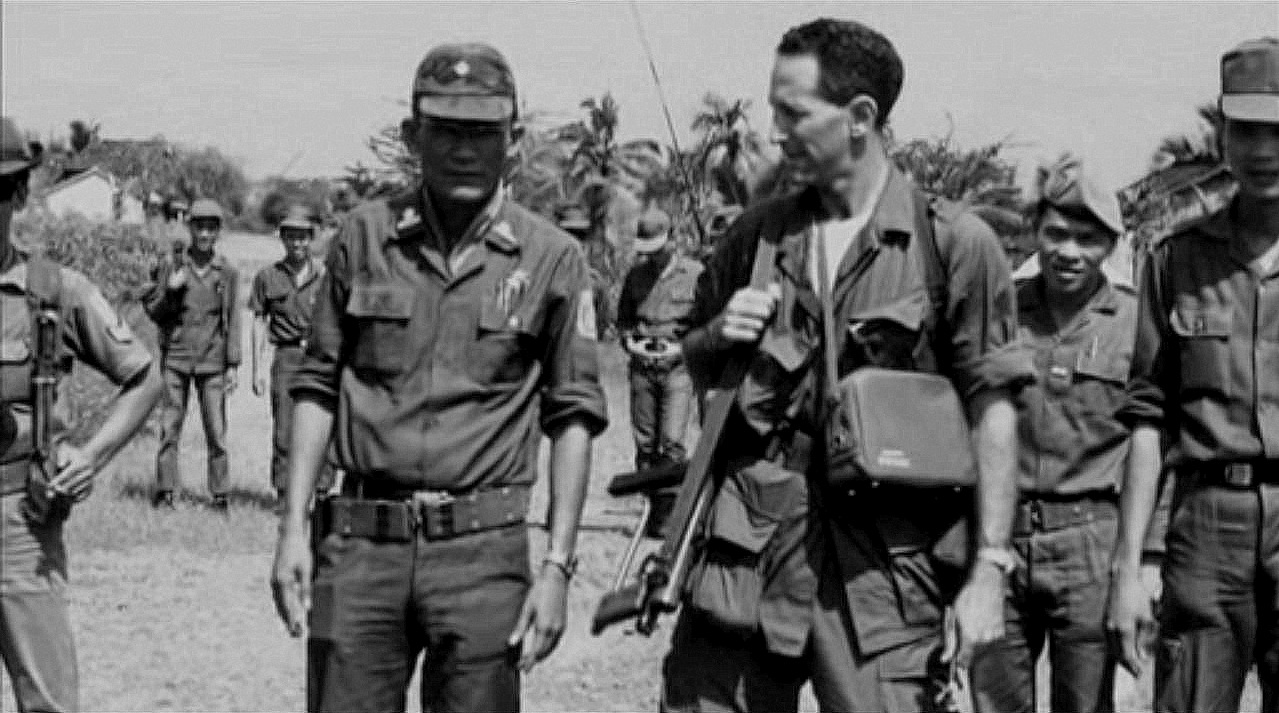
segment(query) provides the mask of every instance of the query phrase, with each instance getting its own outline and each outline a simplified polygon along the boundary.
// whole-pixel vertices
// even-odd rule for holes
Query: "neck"
[[[189,256],[197,267],[202,267],[208,264],[214,257],[214,253],[212,250],[204,251],[192,247],[189,251]]]
[[[304,256],[296,258],[286,255],[285,260],[285,264],[292,270],[296,272],[304,268],[309,265],[309,261],[308,257]]]
[[[859,157],[855,157],[845,173],[835,178],[821,190],[823,203],[832,216],[846,219],[870,207],[878,197],[879,189],[888,171],[888,157],[878,142],[871,142]]]
[[[1239,227],[1245,232],[1264,236],[1279,237],[1279,197],[1262,197],[1246,194],[1241,192],[1238,197],[1236,207],[1235,218]]]
[[[1093,296],[1100,290],[1104,283],[1102,275],[1096,275],[1090,284],[1081,289],[1068,291],[1057,288],[1045,279],[1043,284],[1045,296],[1049,309],[1058,323],[1066,322],[1086,306]]]
[[[446,243],[448,253],[461,241],[467,230],[491,198],[491,194],[476,202],[454,200],[430,191],[428,198]]]

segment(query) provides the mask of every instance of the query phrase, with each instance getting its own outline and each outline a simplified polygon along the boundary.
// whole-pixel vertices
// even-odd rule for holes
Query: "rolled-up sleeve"
[[[950,325],[951,367],[947,370],[960,393],[967,402],[983,391],[995,389],[1017,390],[1033,381],[1035,377],[1030,350],[1016,338],[1017,315],[1015,293],[1009,268],[997,237],[991,228],[974,215],[962,213],[953,220],[950,244],[947,320]]]
[[[592,291],[585,259],[577,245],[570,245],[560,254],[551,277],[551,296],[544,328],[545,349],[543,366],[544,374],[540,419],[543,432],[553,433],[572,422],[582,422],[593,437],[601,433],[607,426],[606,400],[599,382],[598,349]]]
[[[294,399],[308,397],[332,408],[336,405],[340,372],[346,352],[343,323],[350,287],[350,261],[349,242],[346,238],[350,231],[360,229],[360,223],[348,220],[331,244],[326,263],[326,270],[317,289],[311,324],[307,336],[307,346],[301,363],[294,373],[289,390]]]
[[[684,358],[694,384],[703,389],[714,385],[719,379],[730,354],[734,352],[734,344],[724,340],[715,331],[712,322],[723,310],[736,290],[749,284],[758,237],[758,221],[750,218],[737,220],[722,237],[697,278],[692,309],[687,318],[688,330],[682,341]]]
[[[149,366],[153,359],[151,353],[111,306],[96,286],[78,272],[62,269],[66,323],[63,331],[65,343],[82,361],[102,374],[117,386],[130,381]]]
[[[1119,418],[1129,425],[1148,424],[1163,428],[1165,424],[1167,388],[1175,379],[1167,353],[1165,336],[1169,333],[1168,313],[1164,305],[1162,276],[1167,258],[1167,251],[1164,245],[1147,255],[1139,288],[1139,302],[1134,349],[1125,402],[1119,413]]]

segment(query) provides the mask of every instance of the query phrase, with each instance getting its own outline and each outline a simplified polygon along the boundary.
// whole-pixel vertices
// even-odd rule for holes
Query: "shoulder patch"
[[[579,301],[576,319],[576,331],[580,337],[594,341],[598,338],[593,290],[586,288],[579,295]]]

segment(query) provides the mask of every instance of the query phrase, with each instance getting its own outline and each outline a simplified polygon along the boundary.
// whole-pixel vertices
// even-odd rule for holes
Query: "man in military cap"
[[[1138,323],[1125,417],[1134,424],[1130,459],[1124,483],[1109,619],[1121,642],[1121,661],[1136,673],[1146,661],[1154,627],[1151,607],[1138,575],[1142,539],[1155,504],[1162,459],[1161,445],[1167,444],[1167,463],[1175,473],[1173,504],[1168,525],[1155,661],[1155,710],[1162,711],[1237,710],[1248,668],[1257,665],[1264,711],[1279,711],[1279,460],[1279,349],[1274,336],[1279,328],[1279,38],[1269,37],[1242,43],[1221,57],[1222,152],[1239,189],[1229,206],[1156,244],[1146,259],[1140,289]]]
[[[62,537],[67,504],[87,497],[95,475],[138,429],[163,391],[148,349],[137,339],[95,286],[81,273],[20,252],[11,241],[11,219],[26,204],[30,172],[37,160],[15,123],[7,117],[0,118],[0,356],[0,520],[0,654],[11,680],[18,711],[74,711],[79,709],[77,663],[68,612],[66,552]],[[78,447],[60,440],[69,419],[66,379],[60,379],[52,413],[39,415],[53,424],[56,450],[55,474],[46,470],[48,463],[38,461],[34,433],[37,386],[34,381],[35,362],[48,357],[65,376],[75,358],[99,371],[120,388],[94,434]],[[58,330],[56,354],[42,354],[32,309],[49,310],[57,321],[42,323]]]
[[[324,271],[323,261],[312,256],[311,249],[320,221],[313,208],[303,204],[290,205],[277,229],[286,254],[281,260],[264,268],[254,276],[247,307],[254,316],[251,337],[252,392],[259,397],[270,393],[273,424],[271,481],[282,506],[287,479],[287,462],[292,420],[293,402],[288,390],[289,382],[302,359],[313,308]],[[327,491],[332,485],[332,469],[326,461],[316,484],[317,491]],[[268,344],[274,348],[269,380],[265,370]]]
[[[634,247],[638,260],[624,278],[618,306],[617,325],[622,344],[630,359],[630,413],[636,448],[635,466],[641,470],[667,463],[685,460],[684,438],[693,394],[692,384],[683,359],[679,341],[688,330],[697,278],[702,272],[702,263],[680,254],[671,238],[671,220],[663,211],[652,207],[640,217]]]
[[[402,133],[423,166],[422,184],[398,196],[367,202],[349,213],[331,247],[303,361],[292,383],[295,405],[287,499],[272,577],[277,606],[291,634],[302,635],[309,605],[308,708],[318,711],[402,711],[413,664],[424,650],[421,695],[424,710],[499,711],[519,708],[519,675],[554,650],[565,624],[567,585],[575,569],[574,547],[588,476],[591,438],[606,426],[605,400],[598,382],[595,327],[586,262],[574,238],[507,198],[500,179],[519,133],[515,85],[508,63],[493,47],[474,43],[440,45],[429,51],[417,69]],[[525,513],[538,461],[538,427],[550,438],[548,545],[531,574]],[[341,495],[327,500],[317,513],[314,580],[307,528],[308,499],[331,436],[345,476]]]
[[[1020,565],[1009,579],[1005,605],[1006,635],[977,654],[971,673],[977,711],[1033,711],[1036,706],[1035,666],[1046,641],[1051,665],[1051,710],[1064,713],[1113,710],[1114,659],[1104,621],[1109,578],[1106,566],[1117,534],[1119,485],[1128,450],[1128,428],[1118,420],[1131,360],[1137,301],[1130,275],[1107,276],[1104,265],[1124,230],[1117,198],[1090,179],[1077,159],[1067,158],[1040,170],[1032,225],[1037,244],[1039,272],[1017,282],[1018,335],[1034,351],[1037,379],[1017,397],[1019,503],[1013,526],[1013,545]]]
[[[901,89],[904,67],[891,41],[858,22],[822,18],[788,30],[777,47],[770,85],[776,139],[804,189],[749,208],[724,235],[698,281],[692,325],[682,347],[695,384],[721,385],[726,361],[746,359],[746,370],[721,440],[729,445],[715,464],[725,470],[712,510],[703,559],[695,572],[664,666],[663,709],[671,711],[796,711],[800,688],[810,679],[821,709],[836,711],[915,711],[941,708],[950,660],[967,667],[975,649],[1002,637],[1004,587],[1017,562],[1010,548],[1016,457],[1014,394],[1034,377],[1028,353],[1016,341],[1015,293],[999,241],[988,225],[958,205],[931,205],[889,159],[884,128]],[[977,464],[975,497],[902,485],[837,486],[831,479],[834,383],[857,367],[901,365],[947,376],[968,411]],[[766,242],[775,248],[775,259],[754,267],[755,254]],[[947,638],[943,615],[953,601],[953,624]],[[970,529],[976,540],[971,549],[960,544]]]
[[[191,389],[196,390],[206,440],[208,485],[213,509],[225,512],[228,508],[229,475],[226,448],[226,396],[236,388],[238,367],[241,360],[241,317],[238,302],[239,280],[238,271],[214,249],[224,223],[222,208],[214,201],[202,198],[192,205],[188,224],[192,238],[190,246],[160,265],[144,307],[158,326],[162,369],[166,391],[160,445],[156,461],[158,486],[152,501],[156,507],[174,507],[174,493],[180,484],[178,458],[180,438]]]

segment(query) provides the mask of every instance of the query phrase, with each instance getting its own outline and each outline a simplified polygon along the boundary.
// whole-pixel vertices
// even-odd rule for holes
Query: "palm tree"
[[[1197,105],[1196,112],[1198,119],[1196,132],[1166,136],[1160,141],[1152,161],[1152,170],[1161,170],[1176,164],[1197,163],[1215,165],[1222,161],[1219,140],[1219,136],[1224,120],[1217,103],[1208,102]]]
[[[750,125],[748,112],[751,104],[749,99],[728,100],[714,93],[708,93],[703,97],[702,108],[693,120],[691,128],[699,134],[699,143],[694,151],[696,174],[715,191],[719,193],[722,202],[745,206],[750,197],[748,187],[750,179],[757,171],[763,149],[763,140],[757,131]]]

